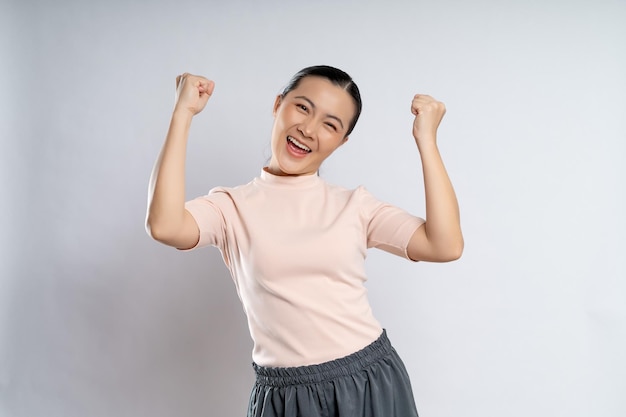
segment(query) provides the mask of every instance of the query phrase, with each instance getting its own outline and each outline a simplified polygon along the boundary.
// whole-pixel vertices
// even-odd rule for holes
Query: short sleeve
[[[185,203],[185,209],[192,215],[198,226],[200,234],[199,240],[195,247],[188,250],[209,246],[214,246],[224,250],[226,242],[226,231],[227,225],[224,213],[225,204],[233,204],[228,194],[219,191],[219,189],[214,189],[207,195],[196,198]]]
[[[367,247],[370,248],[374,247],[405,258],[411,260],[407,251],[408,244],[415,231],[425,223],[424,219],[413,215],[402,209],[377,199],[362,186],[358,190],[362,195],[362,203],[367,222]]]

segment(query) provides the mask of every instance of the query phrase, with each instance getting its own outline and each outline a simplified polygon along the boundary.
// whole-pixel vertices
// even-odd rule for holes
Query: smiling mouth
[[[297,149],[303,153],[310,153],[312,150],[307,146],[303,144],[296,139],[291,136],[287,136],[287,142]]]

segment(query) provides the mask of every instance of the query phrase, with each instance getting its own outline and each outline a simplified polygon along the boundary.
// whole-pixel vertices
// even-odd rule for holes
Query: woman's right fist
[[[192,116],[202,111],[213,92],[215,83],[201,76],[197,76],[187,73],[185,73],[176,77],[176,98],[175,111],[186,111],[190,112]]]

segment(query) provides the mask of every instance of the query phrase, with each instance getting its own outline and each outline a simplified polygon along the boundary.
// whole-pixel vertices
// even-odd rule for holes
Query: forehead
[[[323,112],[339,117],[346,123],[352,118],[355,111],[355,106],[352,98],[348,92],[324,78],[315,76],[310,76],[302,79],[296,88],[291,91],[287,94],[287,98],[294,98],[299,96],[303,96],[312,101],[316,108]]]

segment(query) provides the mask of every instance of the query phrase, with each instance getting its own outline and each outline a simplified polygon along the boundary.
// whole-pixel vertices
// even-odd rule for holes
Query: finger
[[[417,99],[414,99],[412,103],[411,104],[411,110],[412,114],[416,115],[416,116],[421,113],[422,109],[423,109],[424,103]]]
[[[411,103],[411,111],[414,115],[418,115],[420,112],[421,108],[426,102],[425,96],[420,94],[416,94],[413,99]]]
[[[432,97],[427,95],[416,95],[412,102],[412,112],[416,109],[420,112],[432,110],[441,110],[445,111],[445,104],[436,100]]]
[[[214,81],[204,79],[200,84],[199,91],[210,96],[213,94],[214,89],[215,85]]]

